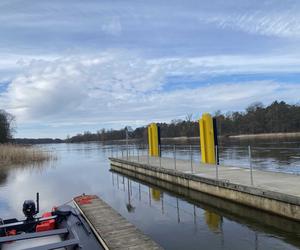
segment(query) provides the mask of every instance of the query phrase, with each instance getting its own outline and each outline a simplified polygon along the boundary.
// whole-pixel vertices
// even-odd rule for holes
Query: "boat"
[[[36,203],[32,200],[25,200],[23,204],[23,211],[25,218],[21,220],[15,218],[7,219],[0,219],[0,249],[5,250],[9,250],[28,249],[32,250],[65,249],[69,250],[73,249],[90,250],[105,249],[98,240],[87,222],[77,208],[70,205],[62,205],[57,207],[53,207],[52,211],[44,213],[39,217],[39,195],[37,192],[36,199]]]

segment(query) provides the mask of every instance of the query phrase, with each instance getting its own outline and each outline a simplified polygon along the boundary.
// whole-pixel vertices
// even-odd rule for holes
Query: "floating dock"
[[[217,166],[197,163],[185,160],[174,160],[170,158],[149,157],[145,156],[135,157],[133,156],[128,158],[110,158],[112,170],[133,176],[137,175],[150,177],[159,180],[163,181],[195,191],[208,194],[265,211],[270,213],[279,215],[293,220],[300,221],[300,176],[296,175],[273,172],[269,172],[257,170],[253,170],[250,176],[250,169],[236,167],[224,166]]]
[[[89,224],[97,238],[106,250],[133,249],[138,249],[153,250],[162,249],[161,247],[147,236],[145,235],[129,222],[114,210],[106,203],[98,197],[89,195],[85,195],[74,198],[74,203],[75,205]]]

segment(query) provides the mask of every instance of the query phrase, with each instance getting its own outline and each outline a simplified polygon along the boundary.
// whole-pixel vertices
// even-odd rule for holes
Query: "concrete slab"
[[[291,174],[272,172],[257,170],[253,169],[253,186],[261,188],[268,190],[286,194],[300,197],[300,176]],[[193,162],[191,166],[191,161],[177,159],[175,164],[173,158],[165,158],[151,157],[143,156],[135,157],[131,156],[128,160],[134,162],[144,164],[148,164],[152,166],[175,170],[180,172],[192,174],[203,177],[211,179],[216,179],[216,165],[202,164],[197,162]],[[230,166],[224,166],[218,165],[218,179],[228,180],[230,183],[244,185],[252,187],[251,182],[250,170],[249,169]],[[125,157],[120,159],[127,160]]]
[[[272,172],[268,172],[257,170],[253,172],[253,185],[251,184],[250,171],[244,168],[210,165],[181,160],[177,160],[175,165],[175,160],[170,158],[140,157],[120,158],[110,158],[112,170],[121,171],[127,174],[132,173],[133,175],[146,176],[182,187],[208,194],[266,211],[295,220],[300,221],[300,176],[296,175]],[[217,177],[216,170],[218,170],[218,179]]]

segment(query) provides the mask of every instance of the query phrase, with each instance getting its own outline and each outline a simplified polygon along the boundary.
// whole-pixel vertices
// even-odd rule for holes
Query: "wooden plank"
[[[147,236],[137,229],[134,225],[129,222],[102,200],[96,196],[83,195],[78,197],[74,198],[74,202],[76,206],[80,211],[86,219],[92,228],[97,237],[107,249],[115,250],[124,249],[143,249],[150,250],[163,249],[161,247]]]

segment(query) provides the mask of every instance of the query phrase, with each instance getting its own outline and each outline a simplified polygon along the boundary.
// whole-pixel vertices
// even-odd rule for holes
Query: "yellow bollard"
[[[152,140],[152,129],[150,124],[148,127],[148,151],[149,151],[148,153],[151,157],[152,155],[152,143],[153,145]]]
[[[206,150],[205,135],[205,131],[204,120],[202,119],[199,120],[200,136],[200,142],[201,152],[202,162],[205,163],[206,163],[207,159],[206,154]]]
[[[156,124],[155,123],[151,123],[148,127],[148,135],[149,151],[149,155],[152,156],[158,156],[160,155],[159,148],[159,139],[158,128]]]
[[[214,131],[213,120],[211,115],[207,113],[205,113],[199,121],[200,133],[200,142],[201,148],[202,162],[205,163],[212,164],[216,164],[215,147]]]

